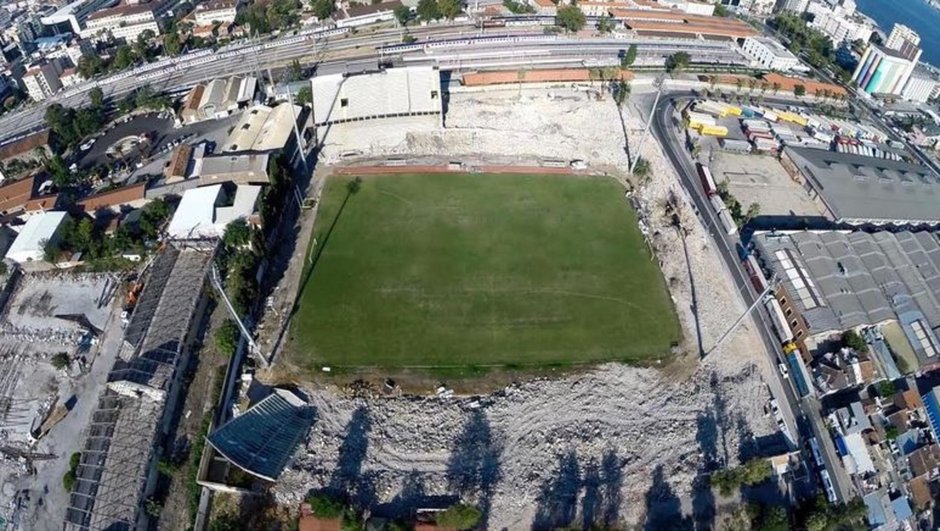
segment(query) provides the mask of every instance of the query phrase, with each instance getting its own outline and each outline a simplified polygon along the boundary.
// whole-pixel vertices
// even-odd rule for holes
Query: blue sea
[[[880,27],[884,33],[888,34],[895,23],[900,23],[910,27],[920,34],[923,53],[921,60],[936,66],[940,67],[940,9],[934,8],[923,0],[856,0],[858,10],[873,19]]]

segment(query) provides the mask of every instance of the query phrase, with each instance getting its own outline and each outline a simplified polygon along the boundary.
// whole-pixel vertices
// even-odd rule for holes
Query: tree
[[[753,219],[759,215],[760,211],[760,204],[756,202],[752,202],[749,206],[745,215],[747,220]]]
[[[438,513],[436,519],[437,525],[446,528],[454,528],[460,530],[472,529],[477,525],[482,517],[481,511],[477,508],[472,506],[461,504],[458,504]]]
[[[433,21],[441,18],[441,14],[438,2],[437,0],[420,0],[416,8],[416,11],[420,19],[424,21]]]
[[[96,86],[89,91],[89,95],[92,109],[99,110],[103,108],[104,104],[104,97],[103,92],[101,88]]]
[[[303,69],[298,59],[294,59],[290,64],[289,71],[289,76],[292,81],[300,81],[303,77]]]
[[[556,24],[567,32],[576,32],[582,29],[586,23],[586,18],[583,12],[575,5],[567,5],[557,10],[556,19]]]
[[[345,507],[342,501],[327,493],[317,493],[308,497],[306,501],[311,507],[313,514],[320,518],[327,519],[339,518],[343,515]]]
[[[399,5],[392,11],[395,17],[397,22],[402,26],[406,26],[410,22],[412,18],[412,14],[411,9],[407,6],[403,5]]]
[[[299,89],[295,98],[295,103],[299,105],[307,105],[312,103],[312,90],[310,86],[305,86]]]
[[[899,435],[899,429],[894,425],[888,425],[885,429],[885,435],[888,440],[896,440]]]
[[[806,93],[806,87],[803,85],[799,84],[794,87],[793,91],[795,96],[800,97],[804,96]]]
[[[680,72],[688,67],[690,63],[690,55],[686,52],[677,52],[666,58],[665,67],[667,72]]]
[[[633,175],[634,175],[642,179],[644,179],[649,175],[651,168],[649,161],[642,157],[639,157],[634,167]]]
[[[231,249],[239,248],[248,244],[251,239],[251,229],[244,219],[240,218],[233,221],[226,226],[223,236],[222,241],[226,248]]]
[[[610,16],[604,15],[598,19],[596,27],[600,33],[608,33],[612,32],[615,27],[615,24],[613,20]]]
[[[726,7],[720,3],[716,3],[714,11],[712,16],[721,17],[728,17],[730,14]]]
[[[323,20],[332,16],[335,11],[335,4],[333,0],[313,0],[312,5],[313,13],[318,19]]]
[[[164,35],[163,44],[165,54],[172,57],[178,56],[182,52],[183,44],[178,33],[174,31],[175,32],[170,32]]]
[[[53,355],[50,361],[51,364],[55,369],[60,370],[68,369],[71,365],[71,358],[66,352],[60,352]]]
[[[77,66],[78,73],[85,79],[91,79],[100,73],[104,71],[104,62],[98,55],[84,55],[79,58]]]
[[[364,523],[362,515],[359,512],[352,508],[347,508],[343,513],[340,527],[342,531],[362,531],[364,528]]]
[[[621,68],[628,68],[634,64],[636,59],[638,50],[636,44],[631,44],[625,53],[621,61]]]
[[[772,89],[774,94],[776,95],[779,91],[781,88],[781,84],[778,82],[774,82],[772,85]]]
[[[117,70],[123,70],[133,65],[136,60],[133,50],[128,45],[122,45],[117,48],[112,64],[112,69]]]
[[[616,104],[620,107],[629,99],[632,89],[630,84],[623,80],[613,83],[612,88],[613,97]]]
[[[742,79],[739,77],[735,79],[736,92],[740,92],[742,88],[744,83]]]
[[[439,13],[444,17],[452,20],[461,14],[463,9],[463,0],[438,0]]]
[[[884,380],[879,383],[877,387],[878,395],[882,397],[887,398],[894,396],[897,392],[896,387],[893,381],[889,380]]]
[[[220,325],[215,334],[214,338],[216,346],[221,353],[228,357],[234,356],[241,336],[240,331],[236,323],[232,319],[227,319]]]
[[[851,329],[844,332],[841,337],[842,346],[845,347],[850,348],[858,352],[864,352],[867,348],[867,344],[861,336],[854,330]]]

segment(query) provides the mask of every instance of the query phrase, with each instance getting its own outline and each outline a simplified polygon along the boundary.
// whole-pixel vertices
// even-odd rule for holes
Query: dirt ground
[[[274,488],[275,500],[292,508],[313,488],[345,491],[378,514],[398,516],[416,507],[444,506],[459,498],[480,504],[490,529],[542,528],[567,525],[633,526],[645,522],[667,528],[686,518],[711,526],[720,504],[702,484],[708,472],[724,464],[732,464],[780,444],[779,432],[762,410],[770,397],[763,377],[773,374],[769,359],[752,323],[746,323],[721,347],[699,362],[699,352],[708,352],[744,306],[711,243],[686,200],[678,180],[653,139],[648,139],[639,151],[652,165],[651,177],[631,194],[641,216],[641,227],[655,251],[681,321],[685,339],[677,360],[663,367],[642,368],[611,364],[557,378],[539,378],[504,386],[496,393],[450,398],[346,392],[331,385],[306,385],[304,389],[318,414],[307,441]],[[385,141],[391,127],[379,127],[371,137],[368,126],[345,148],[380,155],[402,155],[477,163],[494,160],[583,159],[595,168],[624,169],[628,164],[623,135],[626,130],[635,151],[643,120],[628,103],[622,121],[613,100],[578,89],[452,93],[445,131],[396,132]],[[683,235],[671,227],[665,204],[672,194],[686,231]]]

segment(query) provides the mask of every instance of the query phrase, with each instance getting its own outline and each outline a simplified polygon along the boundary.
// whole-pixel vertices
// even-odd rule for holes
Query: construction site
[[[0,514],[8,522],[22,524],[34,518],[42,519],[46,504],[65,501],[61,483],[71,454],[78,448],[78,439],[88,420],[95,396],[104,385],[104,376],[113,361],[113,352],[104,347],[120,340],[120,304],[115,303],[121,283],[118,277],[109,274],[54,273],[16,274],[6,277],[0,321],[0,397],[3,419],[0,431],[0,483]],[[61,519],[54,509],[46,517]]]

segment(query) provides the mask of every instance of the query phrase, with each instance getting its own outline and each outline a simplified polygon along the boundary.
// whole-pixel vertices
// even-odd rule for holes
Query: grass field
[[[660,272],[651,258],[619,184],[610,179],[552,176],[484,175],[404,175],[365,177],[357,194],[347,194],[346,178],[334,177],[326,184],[314,232],[318,245],[310,252],[313,263],[292,326],[291,358],[297,365],[312,369],[320,365],[356,367],[542,366],[611,360],[639,361],[662,356],[679,337],[679,326]]]

